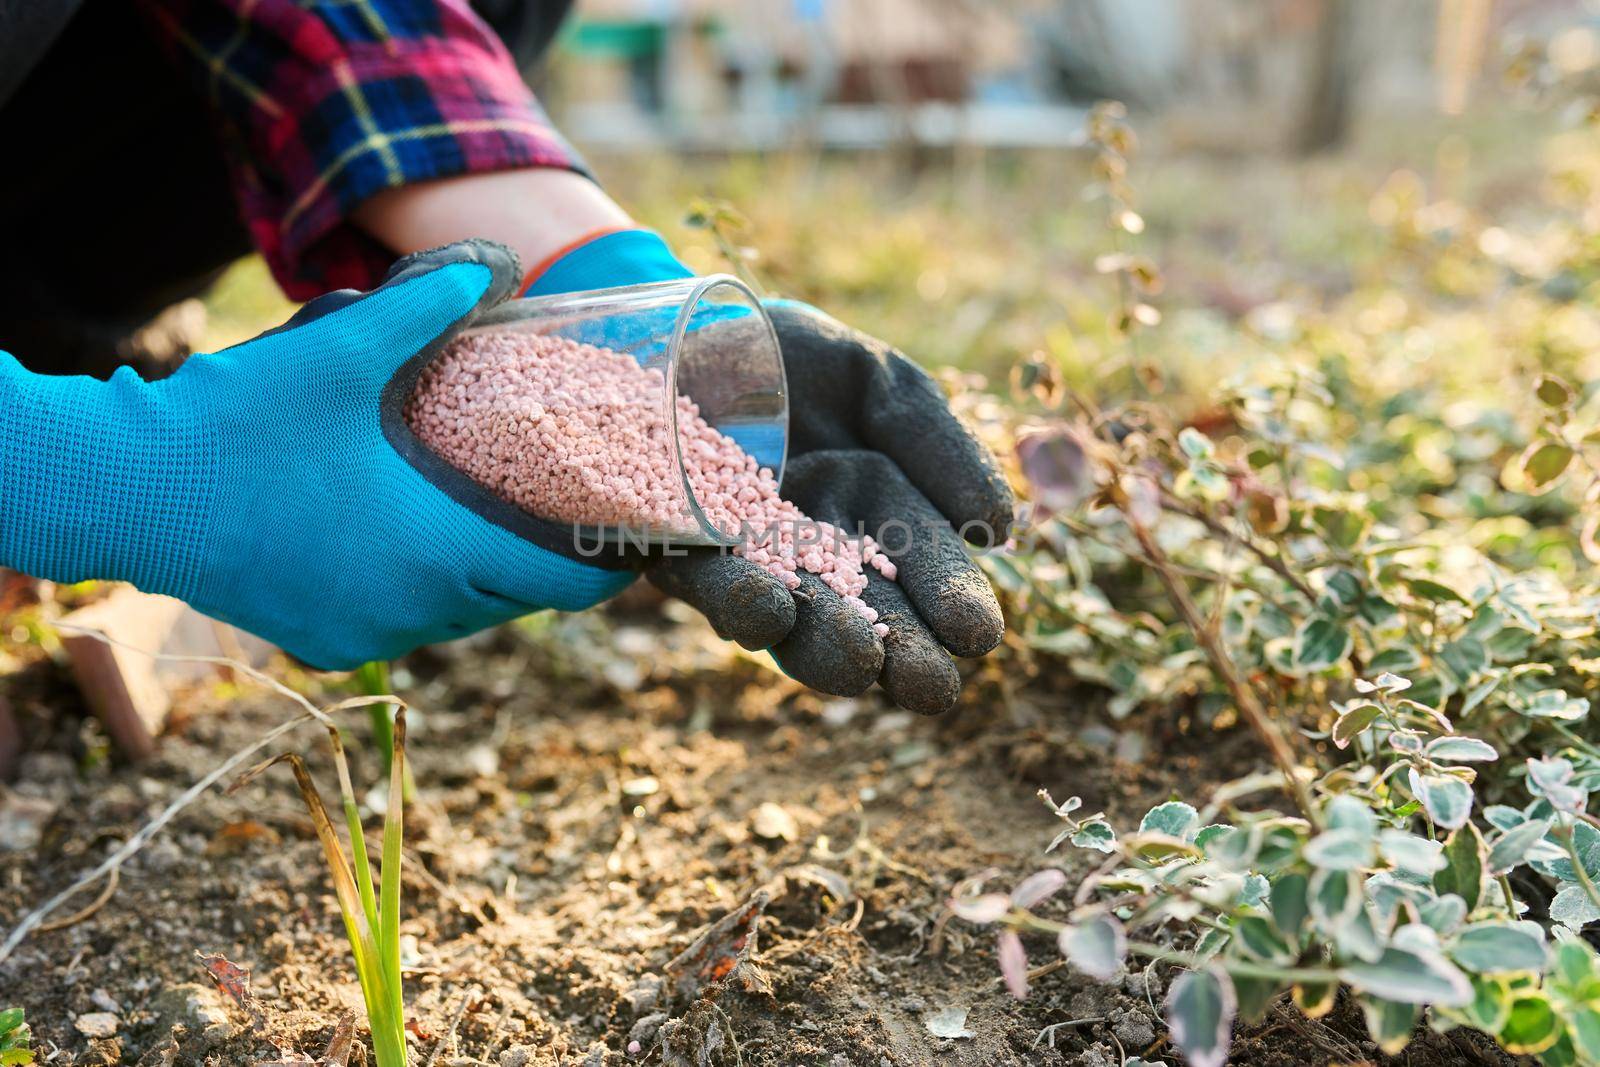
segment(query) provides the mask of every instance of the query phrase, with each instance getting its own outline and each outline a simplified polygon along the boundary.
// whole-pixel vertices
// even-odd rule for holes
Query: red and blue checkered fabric
[[[292,298],[305,299],[336,287],[372,288],[383,276],[394,256],[347,220],[357,204],[383,189],[460,174],[536,166],[582,169],[575,154],[552,127],[496,35],[460,0],[143,0],[142,7],[215,111],[244,222],[282,287]]]

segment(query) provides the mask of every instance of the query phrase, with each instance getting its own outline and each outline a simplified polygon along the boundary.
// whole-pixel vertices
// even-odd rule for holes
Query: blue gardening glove
[[[938,384],[904,355],[802,303],[769,300],[790,391],[791,426],[783,493],[813,518],[873,534],[898,567],[898,581],[890,582],[871,570],[863,597],[890,631],[883,639],[816,576],[802,575],[802,587],[791,593],[765,569],[714,549],[653,557],[645,563],[651,583],[702,611],[720,635],[751,649],[768,648],[786,673],[812,688],[832,694],[857,695],[877,682],[901,706],[923,713],[940,713],[956,704],[961,680],[951,656],[980,656],[999,644],[1005,630],[993,591],[963,544],[996,545],[1008,538],[1013,496],[995,458],[952,413]],[[574,250],[534,281],[529,296],[690,276],[656,234],[636,229],[602,236]]]
[[[568,528],[536,520],[488,492],[425,449],[405,425],[400,413],[420,370],[456,333],[515,289],[521,274],[512,251],[474,240],[405,258],[372,293],[336,292],[308,303],[287,324],[239,346],[190,359],[168,379],[147,383],[126,367],[107,380],[36,375],[0,352],[0,563],[54,581],[116,579],[186,600],[199,610],[264,637],[317,668],[342,669],[476,631],[541,608],[581,610],[620,592],[634,576],[620,561],[579,558]]]

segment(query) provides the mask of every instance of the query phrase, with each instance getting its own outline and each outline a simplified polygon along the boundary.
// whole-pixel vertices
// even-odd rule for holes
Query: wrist
[[[515,170],[467,174],[439,180],[414,183],[380,192],[359,205],[351,215],[356,223],[397,254],[408,254],[475,237],[486,237],[513,248],[524,268],[543,263],[598,233],[634,227],[633,219],[587,176],[559,168],[527,168]]]

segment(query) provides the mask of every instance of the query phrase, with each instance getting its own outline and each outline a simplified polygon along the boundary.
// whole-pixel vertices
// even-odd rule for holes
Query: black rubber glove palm
[[[791,439],[783,493],[814,519],[872,534],[898,566],[897,581],[888,581],[869,568],[865,599],[890,631],[884,639],[834,592],[809,573],[793,594],[765,570],[736,556],[705,549],[651,560],[649,581],[704,613],[719,635],[751,649],[769,648],[786,673],[810,687],[834,695],[856,696],[878,681],[898,705],[922,713],[941,713],[954,705],[961,681],[950,656],[979,656],[993,649],[1003,637],[1003,617],[991,588],[964,548],[963,537],[979,545],[1004,541],[1012,515],[1012,494],[993,456],[952,413],[937,383],[899,352],[809,307],[781,301],[769,306],[782,350],[790,395]]]

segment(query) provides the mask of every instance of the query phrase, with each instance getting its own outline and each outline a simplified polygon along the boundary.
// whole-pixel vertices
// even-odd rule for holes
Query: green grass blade
[[[369,707],[373,736],[373,744],[379,753],[384,775],[389,775],[392,769],[394,745],[393,734],[393,722],[400,710],[399,705],[375,704]],[[355,673],[357,683],[363,694],[369,696],[393,695],[390,665],[384,661],[371,661],[358,668]],[[403,777],[403,798],[409,804],[415,796],[414,782],[408,767]]]
[[[405,747],[405,716],[402,708],[396,714],[390,773],[388,804],[383,831],[381,882],[379,898],[379,939],[391,986],[389,990],[394,1018],[402,1045],[404,1040],[403,1020],[404,1016],[403,995],[400,971],[399,927],[404,802],[406,773]]]
[[[385,775],[389,772],[393,742],[392,719],[392,705],[374,704],[368,709],[372,727],[374,746],[379,753]],[[383,696],[392,692],[389,664],[385,661],[371,661],[360,666],[353,674],[362,694],[370,696]]]
[[[380,922],[374,890],[374,885],[359,808],[351,781],[341,739],[337,731],[330,729],[330,743],[338,776],[343,807],[351,842],[355,880],[361,903],[369,927],[377,932]]]

